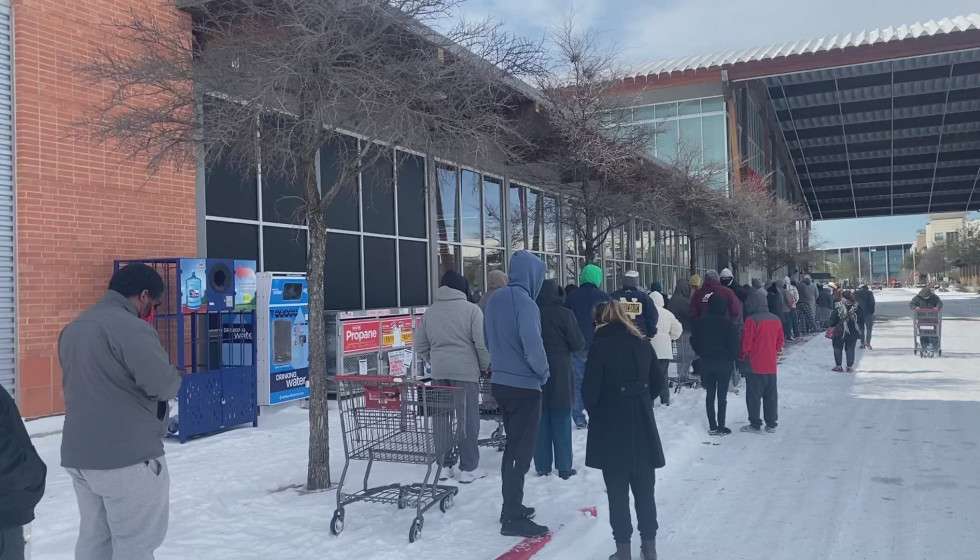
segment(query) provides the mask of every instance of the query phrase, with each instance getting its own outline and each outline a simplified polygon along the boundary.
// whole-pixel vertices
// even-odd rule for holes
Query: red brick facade
[[[162,6],[160,0],[13,0],[16,150],[15,175],[17,196],[18,350],[19,402],[23,415],[31,417],[63,412],[64,404],[56,346],[60,328],[101,296],[111,274],[114,258],[189,256],[196,254],[196,191],[194,171],[164,172],[148,180],[143,166],[122,162],[110,147],[96,147],[79,140],[71,125],[106,93],[90,86],[72,70],[106,39],[102,23],[125,17],[131,8],[157,10],[160,18],[187,18],[186,14]]]

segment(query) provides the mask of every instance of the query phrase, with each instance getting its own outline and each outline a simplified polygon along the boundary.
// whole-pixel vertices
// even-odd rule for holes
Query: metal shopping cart
[[[479,407],[481,420],[488,420],[495,421],[497,425],[490,437],[478,439],[478,446],[485,447],[495,448],[499,451],[503,451],[506,444],[506,436],[504,432],[502,411],[492,395],[491,386],[491,374],[488,372],[481,375],[479,379],[480,401]]]
[[[397,505],[400,510],[414,505],[416,514],[409,531],[409,543],[420,537],[424,521],[423,514],[437,504],[443,513],[452,507],[458,487],[437,484],[442,467],[442,456],[452,451],[459,439],[461,427],[457,411],[461,409],[463,400],[462,390],[458,388],[426,386],[423,382],[388,377],[337,376],[340,416],[346,459],[337,494],[337,506],[330,524],[330,532],[338,536],[344,529],[345,506],[359,501]],[[422,483],[386,485],[375,487],[367,486],[374,461],[393,463],[427,465],[426,475]],[[368,462],[362,489],[352,493],[344,493],[344,486],[351,460],[363,460]]]
[[[942,314],[940,309],[924,308],[915,308],[913,314],[914,340],[914,352],[923,358],[941,356],[942,352],[941,345],[942,321]]]

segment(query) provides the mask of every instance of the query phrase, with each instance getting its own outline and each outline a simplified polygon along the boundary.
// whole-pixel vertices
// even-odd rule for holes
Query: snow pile
[[[728,424],[737,434],[724,438],[708,437],[702,391],[686,389],[672,396],[672,406],[655,408],[669,466],[658,471],[659,547],[662,558],[787,559],[828,558],[969,558],[975,553],[967,546],[980,519],[980,486],[975,469],[978,438],[971,429],[980,418],[980,383],[972,351],[980,329],[975,321],[953,319],[953,306],[969,317],[980,316],[976,296],[949,294],[943,359],[925,360],[912,356],[907,303],[915,290],[876,291],[880,303],[875,351],[861,354],[856,376],[830,373],[833,359],[829,341],[818,335],[789,347],[780,367],[780,428],[776,435],[738,434],[746,419],[743,396],[729,395]],[[460,488],[454,508],[444,515],[436,508],[427,513],[421,541],[408,545],[408,531],[415,510],[363,503],[347,506],[344,534],[332,538],[327,528],[335,506],[335,492],[300,494],[296,488],[305,481],[307,426],[305,411],[293,408],[262,416],[259,429],[245,428],[182,445],[168,441],[167,454],[172,480],[171,530],[156,558],[173,560],[370,558],[385,559],[495,559],[519,542],[499,535],[499,452],[482,449],[482,465],[491,476]],[[601,473],[584,467],[585,431],[574,432],[576,476],[568,481],[528,474],[525,503],[538,509],[537,521],[557,529],[553,541],[534,557],[546,560],[606,558],[613,548]],[[37,448],[49,466],[48,492],[38,509],[33,533],[35,559],[70,560],[77,531],[77,511],[69,477],[59,466],[59,418],[29,423]],[[371,484],[421,481],[425,468],[380,464],[374,467]],[[334,477],[339,478],[344,460],[336,414],[331,417]],[[363,464],[353,462],[347,483],[352,490],[362,484]],[[598,505],[597,520],[578,510]],[[634,556],[639,554],[639,535],[635,535]],[[495,426],[483,422],[486,434]]]

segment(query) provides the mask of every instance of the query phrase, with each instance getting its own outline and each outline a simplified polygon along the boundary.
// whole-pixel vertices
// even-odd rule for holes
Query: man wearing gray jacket
[[[458,446],[460,472],[457,477],[459,483],[470,483],[477,479],[487,477],[487,471],[479,468],[479,451],[478,442],[480,426],[479,407],[479,375],[489,368],[490,358],[484,337],[483,314],[478,306],[469,301],[469,282],[455,271],[450,270],[445,273],[435,295],[435,301],[426,311],[414,341],[415,350],[431,368],[434,386],[460,387],[464,393],[464,407],[460,415],[464,434]],[[445,477],[452,476],[452,458],[447,458],[443,462]]]
[[[151,560],[167,534],[169,515],[169,478],[162,439],[166,432],[167,401],[177,395],[182,380],[162,347],[152,320],[165,288],[159,273],[143,264],[131,264],[115,272],[102,299],[65,327],[60,336],[58,350],[62,371],[66,410],[61,448],[63,465],[72,477],[80,515],[80,529],[75,551],[75,560]]]

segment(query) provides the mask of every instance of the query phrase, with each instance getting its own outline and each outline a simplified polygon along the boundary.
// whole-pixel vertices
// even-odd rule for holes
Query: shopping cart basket
[[[928,308],[915,308],[913,315],[914,339],[914,352],[922,358],[940,356],[942,352],[941,345],[942,321],[941,310]]]
[[[340,417],[345,453],[345,464],[337,492],[337,506],[330,524],[330,532],[338,536],[344,529],[345,506],[359,501],[397,505],[400,510],[414,505],[416,514],[409,531],[409,543],[420,537],[424,521],[422,515],[437,503],[444,513],[452,506],[458,487],[437,484],[442,467],[442,456],[452,451],[460,436],[460,420],[457,413],[463,402],[462,390],[458,388],[426,386],[423,382],[387,377],[337,376]],[[426,475],[421,483],[388,485],[375,487],[368,487],[372,464],[376,462],[427,465]],[[367,461],[363,489],[345,494],[344,487],[351,460]]]
[[[496,428],[488,438],[482,438],[478,440],[478,446],[495,448],[499,451],[503,451],[506,444],[506,437],[504,432],[502,411],[493,396],[492,391],[491,374],[488,372],[481,375],[479,379],[480,401],[479,409],[480,413],[480,419],[495,421],[497,424]]]

